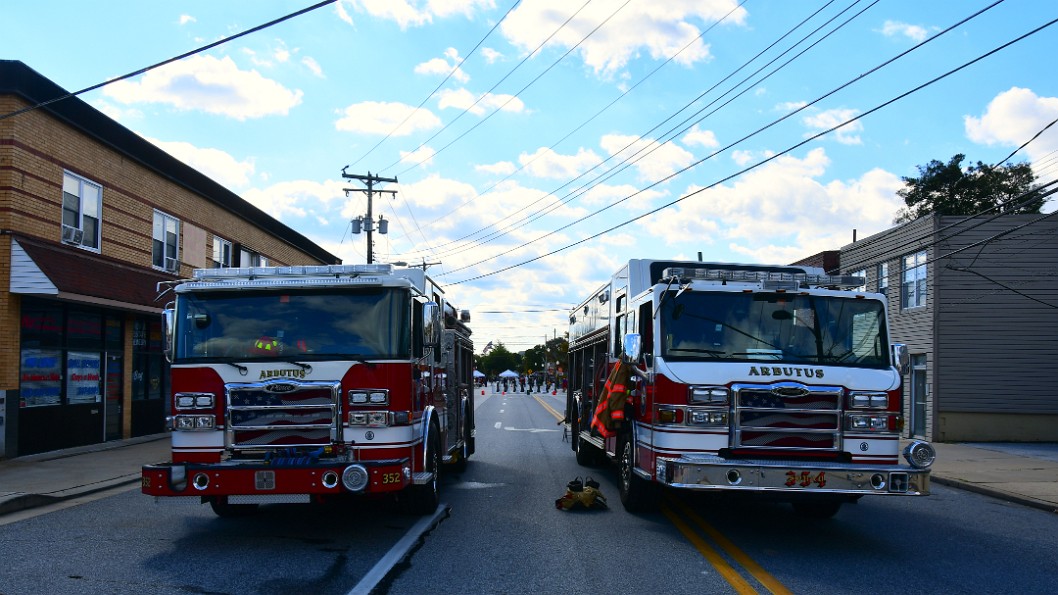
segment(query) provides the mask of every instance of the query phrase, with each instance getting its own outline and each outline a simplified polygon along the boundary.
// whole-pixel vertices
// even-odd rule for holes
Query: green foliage
[[[994,209],[996,213],[1012,214],[1019,213],[1039,213],[1045,199],[1035,184],[1036,177],[1028,163],[1014,164],[1005,164],[993,167],[979,161],[964,168],[965,155],[956,153],[947,164],[932,159],[926,166],[918,166],[919,177],[902,177],[905,187],[896,193],[904,200],[906,207],[899,211],[894,223],[904,223],[932,213],[943,215],[973,215]]]
[[[518,367],[521,359],[518,354],[510,352],[502,343],[497,343],[487,354],[480,356],[475,356],[477,369],[491,378],[507,369],[516,370]]]

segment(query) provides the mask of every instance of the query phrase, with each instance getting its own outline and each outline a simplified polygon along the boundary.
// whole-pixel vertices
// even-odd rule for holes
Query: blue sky
[[[568,311],[629,258],[697,258],[716,261],[787,263],[888,228],[902,204],[896,192],[919,165],[965,153],[969,161],[998,162],[1058,117],[1058,80],[1050,63],[1058,43],[1058,25],[1046,28],[901,99],[891,101],[1057,18],[1058,4],[1046,0],[882,1],[688,0],[433,0],[342,0],[166,66],[85,94],[81,98],[352,264],[366,262],[366,235],[350,235],[350,220],[368,209],[359,183],[341,178],[341,171],[398,178],[373,205],[390,222],[388,235],[375,234],[375,261],[425,262],[459,307],[472,310],[477,348],[497,340],[517,352],[565,331]],[[312,1],[2,0],[0,58],[20,60],[71,92],[124,75],[308,7]],[[1052,128],[1016,154],[1046,182],[1058,175],[1058,133]]]

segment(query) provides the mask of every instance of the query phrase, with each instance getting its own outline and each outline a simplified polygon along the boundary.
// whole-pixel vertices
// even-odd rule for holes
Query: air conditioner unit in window
[[[178,259],[170,258],[166,257],[164,263],[164,269],[169,272],[176,273],[178,272],[180,267],[180,263]]]
[[[83,230],[67,225],[62,225],[62,243],[81,245],[83,238]]]

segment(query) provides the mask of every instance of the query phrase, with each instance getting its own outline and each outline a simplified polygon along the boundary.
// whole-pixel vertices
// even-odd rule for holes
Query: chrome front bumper
[[[929,495],[930,470],[902,466],[877,466],[785,460],[741,460],[725,459],[715,456],[686,457],[678,458],[658,458],[656,464],[657,478],[660,483],[676,488],[711,491],[728,490],[780,493],[819,493],[861,495],[871,494],[913,496]]]

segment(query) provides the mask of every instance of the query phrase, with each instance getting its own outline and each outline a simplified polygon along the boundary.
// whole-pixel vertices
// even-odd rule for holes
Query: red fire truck
[[[460,471],[474,451],[473,354],[468,311],[457,311],[422,269],[376,264],[200,269],[189,279],[173,283],[174,300],[164,311],[167,359],[171,362],[172,461],[142,467],[142,492],[157,497],[198,497],[222,517],[244,513],[262,503],[316,502],[353,495],[397,495],[413,513],[433,513],[439,502],[439,474],[444,463]]]
[[[577,461],[586,466],[608,459],[618,462],[620,500],[629,511],[654,507],[659,486],[680,489],[767,495],[791,502],[798,513],[821,518],[831,517],[846,502],[865,495],[920,496],[929,494],[929,469],[936,452],[926,441],[909,441],[902,453],[908,464],[901,464],[902,377],[908,358],[905,345],[889,343],[885,296],[864,291],[861,277],[829,276],[813,267],[744,265],[631,259],[570,314],[567,409]],[[612,397],[604,383],[618,361],[630,367],[630,390],[612,429],[591,427],[600,400]]]

